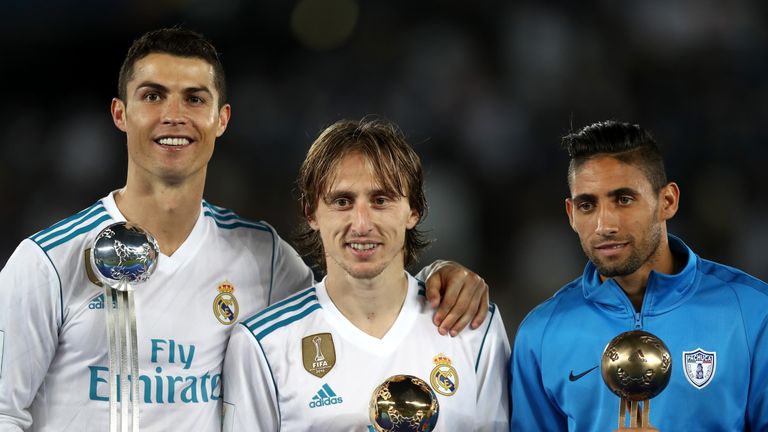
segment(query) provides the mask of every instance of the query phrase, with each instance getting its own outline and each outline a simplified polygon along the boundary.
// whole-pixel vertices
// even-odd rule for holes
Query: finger
[[[442,279],[439,272],[433,271],[431,275],[427,279],[425,283],[425,295],[428,301],[433,308],[437,308],[440,303],[441,299],[441,291]]]
[[[489,288],[487,284],[483,280],[483,287],[481,299],[478,305],[477,313],[472,321],[471,328],[474,329],[478,328],[484,321],[488,313],[489,299]]]
[[[478,293],[469,297],[469,303],[465,311],[460,316],[456,322],[451,328],[450,333],[454,337],[463,330],[478,314],[480,309],[487,309],[481,303],[483,298],[480,287],[472,290]],[[462,302],[461,296],[458,302],[457,300],[457,306],[454,307],[458,314],[460,310],[460,306]],[[466,287],[463,291],[467,291]]]
[[[458,317],[457,312],[449,318],[450,313],[452,312],[457,302],[462,286],[462,282],[459,281],[455,278],[446,279],[447,281],[444,285],[442,299],[435,313],[433,320],[434,324],[438,326],[439,333],[443,335],[448,334],[448,333]]]

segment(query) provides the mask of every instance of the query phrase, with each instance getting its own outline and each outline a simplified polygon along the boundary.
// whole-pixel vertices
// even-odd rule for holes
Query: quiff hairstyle
[[[344,157],[354,152],[363,156],[382,189],[393,196],[401,196],[408,199],[410,207],[418,213],[420,219],[415,227],[406,231],[404,249],[404,265],[407,267],[417,260],[418,254],[429,243],[424,234],[416,228],[426,215],[427,205],[423,187],[423,173],[420,159],[413,149],[406,141],[400,129],[390,121],[376,118],[364,118],[358,121],[341,120],[324,129],[311,146],[301,167],[297,182],[299,197],[299,203],[304,219],[297,233],[296,239],[303,256],[311,257],[319,270],[326,271],[325,255],[320,234],[309,226],[307,218],[314,216],[321,199],[324,199],[335,179],[336,169]]]
[[[128,51],[120,69],[118,81],[118,97],[127,104],[127,83],[133,79],[135,63],[147,56],[154,53],[162,53],[180,57],[195,58],[201,59],[211,65],[214,70],[214,85],[218,93],[218,106],[222,107],[226,102],[226,83],[224,69],[219,57],[219,54],[213,44],[201,34],[181,27],[174,27],[155,30],[146,33],[134,41]]]
[[[570,160],[568,172],[568,181],[570,185],[577,169],[583,164],[591,159],[601,156],[610,156],[623,163],[635,166],[643,172],[649,181],[656,194],[668,183],[662,156],[656,141],[650,133],[638,125],[610,120],[592,124],[562,138],[562,146],[568,153]]]

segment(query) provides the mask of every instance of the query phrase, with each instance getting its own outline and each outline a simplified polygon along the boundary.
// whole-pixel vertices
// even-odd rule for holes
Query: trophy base
[[[630,400],[622,398],[620,402],[620,409],[618,423],[618,428],[614,431],[645,431],[649,432],[654,431],[660,431],[656,428],[651,425],[649,420],[650,406],[650,399],[646,399],[641,401]],[[639,405],[643,407],[640,409]]]

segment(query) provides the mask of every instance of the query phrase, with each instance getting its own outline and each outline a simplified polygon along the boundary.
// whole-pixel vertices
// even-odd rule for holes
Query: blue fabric
[[[767,431],[768,425],[768,285],[739,270],[699,258],[678,238],[669,235],[670,246],[676,256],[686,257],[686,266],[676,275],[667,275],[651,272],[640,313],[636,313],[627,296],[611,278],[601,282],[595,266],[588,262],[582,276],[562,288],[551,298],[530,312],[518,330],[510,363],[510,392],[512,400],[512,429],[516,431],[609,431],[618,428],[619,399],[604,384],[599,367],[575,380],[570,379],[600,364],[602,352],[609,341],[620,333],[635,329],[645,330],[661,338],[670,350],[673,363],[670,382],[666,389],[651,401],[650,423],[663,431]],[[690,382],[685,373],[684,354],[698,349],[716,353],[714,373],[708,383],[700,388]]]

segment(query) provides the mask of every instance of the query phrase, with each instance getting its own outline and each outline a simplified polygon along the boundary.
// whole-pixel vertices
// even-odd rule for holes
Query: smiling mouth
[[[188,145],[192,143],[191,139],[184,137],[166,137],[155,140],[156,143],[162,146],[176,148],[180,148]]]
[[[349,247],[357,251],[369,251],[377,247],[379,245],[376,243],[348,243]]]

